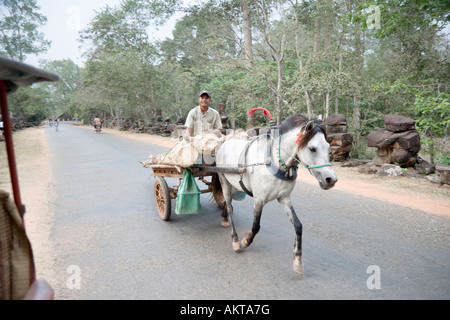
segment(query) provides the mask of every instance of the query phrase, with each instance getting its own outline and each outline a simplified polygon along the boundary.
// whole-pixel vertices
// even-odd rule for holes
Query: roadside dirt
[[[51,226],[54,219],[54,211],[53,207],[56,197],[50,161],[52,156],[46,141],[44,127],[27,129],[14,133],[13,137],[22,201],[26,206],[25,224],[32,244],[36,262],[38,277],[45,279],[52,278],[51,273],[52,250],[49,239]],[[425,179],[417,179],[404,177],[386,178],[378,178],[373,175],[358,174],[357,168],[342,168],[339,163],[335,163],[334,169],[339,177],[335,189],[352,194],[364,196],[418,210],[435,215],[450,217],[450,186],[435,184]],[[176,142],[168,138],[158,136],[113,130],[104,128],[102,134],[113,134],[127,138],[147,142],[166,147],[172,147]],[[12,194],[6,153],[5,141],[0,141],[0,188]],[[306,170],[301,168],[298,180],[310,184],[317,184],[317,182]],[[92,130],[91,126],[82,128],[86,130]]]

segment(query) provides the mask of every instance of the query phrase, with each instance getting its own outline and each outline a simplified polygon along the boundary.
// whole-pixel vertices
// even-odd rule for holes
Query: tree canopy
[[[52,62],[46,66],[55,71],[63,66],[74,75],[65,77],[68,82],[52,90],[50,99],[71,112],[76,112],[86,117],[99,112],[108,116],[130,116],[147,120],[155,108],[161,108],[164,117],[186,116],[189,110],[196,105],[196,93],[204,89],[209,90],[213,97],[212,107],[222,101],[226,107],[231,123],[237,127],[247,127],[247,110],[251,107],[264,107],[270,110],[279,123],[291,114],[299,112],[310,115],[321,115],[325,118],[334,113],[342,113],[347,117],[350,132],[357,138],[383,126],[383,116],[389,113],[396,113],[414,118],[425,139],[447,136],[449,121],[448,103],[449,91],[449,42],[448,33],[450,5],[446,0],[277,0],[207,0],[195,5],[184,5],[180,0],[123,0],[119,6],[101,8],[80,35],[80,40],[84,43],[86,62],[84,66],[76,68],[68,61]],[[160,41],[151,40],[151,35],[158,32],[158,28],[177,12],[184,14],[177,21],[171,37]],[[15,34],[4,31],[1,49],[5,53],[15,40]],[[30,37],[37,49],[45,47],[39,37]],[[37,13],[34,0],[21,1]],[[45,18],[38,14],[33,18],[44,23]],[[14,49],[15,57],[20,57],[20,51]],[[10,0],[2,3],[20,3]],[[23,49],[24,54],[34,50]]]

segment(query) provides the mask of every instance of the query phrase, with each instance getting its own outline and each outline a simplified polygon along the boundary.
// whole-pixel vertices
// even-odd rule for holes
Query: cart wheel
[[[169,190],[167,183],[164,178],[156,176],[154,186],[154,194],[156,203],[156,207],[160,218],[164,221],[170,220],[171,210],[171,200]]]

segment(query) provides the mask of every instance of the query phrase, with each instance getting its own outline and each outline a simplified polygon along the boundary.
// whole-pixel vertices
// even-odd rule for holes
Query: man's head
[[[198,96],[199,98],[203,96],[204,95],[205,95],[211,99],[211,95],[209,91],[205,90],[202,90],[199,94]]]
[[[211,95],[208,91],[204,90],[200,92],[198,96],[198,102],[201,108],[208,108],[211,101]]]

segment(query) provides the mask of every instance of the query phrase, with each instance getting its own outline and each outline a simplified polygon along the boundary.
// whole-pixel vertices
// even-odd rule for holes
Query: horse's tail
[[[212,175],[211,187],[212,193],[211,192],[211,197],[209,199],[209,203],[210,201],[211,205],[217,204],[220,208],[223,208],[225,202],[221,185],[220,180],[217,174]]]

